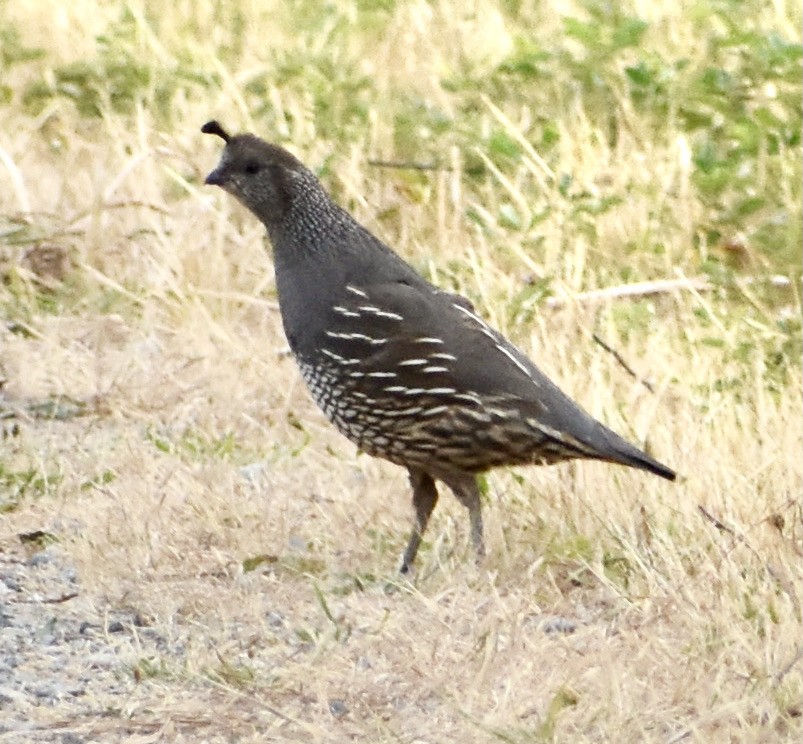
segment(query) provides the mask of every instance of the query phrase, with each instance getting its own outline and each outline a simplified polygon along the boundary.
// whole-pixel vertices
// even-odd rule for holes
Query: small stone
[[[91,655],[85,658],[83,664],[90,669],[99,669],[112,670],[118,668],[120,665],[120,661],[114,653],[108,652],[102,652]]]
[[[344,701],[340,699],[331,699],[328,704],[329,710],[332,715],[336,718],[341,718],[348,713],[348,708]]]
[[[43,550],[33,554],[28,560],[28,565],[35,567],[41,567],[52,563],[54,559],[53,553],[48,550]]]
[[[53,685],[41,685],[32,690],[35,696],[41,699],[49,699],[54,700],[58,698],[59,694]]]
[[[19,580],[16,576],[7,575],[0,578],[0,582],[9,590],[15,592],[19,592],[22,590],[22,586]]]
[[[13,689],[5,686],[0,686],[0,702],[4,705],[9,704],[24,705],[28,703],[28,698],[25,693]]]
[[[256,462],[240,467],[238,471],[243,478],[251,483],[254,483],[260,479],[267,469],[267,464],[260,462]]]
[[[288,546],[291,551],[298,552],[305,552],[307,549],[307,543],[305,539],[299,536],[295,535],[291,535],[288,540]]]
[[[577,629],[577,623],[574,621],[564,617],[554,617],[544,621],[542,625],[542,629],[544,633],[549,634],[559,633],[566,634],[573,634]]]
[[[150,627],[153,623],[153,618],[141,613],[137,612],[133,618],[133,623],[135,627],[143,628]]]
[[[356,668],[361,671],[368,670],[372,668],[372,662],[366,657],[362,656],[357,659],[356,664]]]

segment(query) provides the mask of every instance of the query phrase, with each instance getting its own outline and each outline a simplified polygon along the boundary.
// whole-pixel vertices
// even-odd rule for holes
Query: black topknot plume
[[[223,128],[221,124],[216,120],[211,120],[203,125],[201,128],[201,132],[205,134],[213,134],[218,136],[227,143],[230,141],[231,137]]]

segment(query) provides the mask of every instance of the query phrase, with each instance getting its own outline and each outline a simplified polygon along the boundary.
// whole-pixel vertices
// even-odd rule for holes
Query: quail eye
[[[251,160],[246,163],[244,167],[244,172],[248,175],[253,175],[257,173],[260,169],[260,165],[256,160]]]

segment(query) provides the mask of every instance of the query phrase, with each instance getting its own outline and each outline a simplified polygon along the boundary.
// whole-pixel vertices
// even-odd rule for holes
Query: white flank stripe
[[[399,418],[407,416],[414,416],[419,414],[423,410],[421,406],[412,407],[403,409],[395,409],[391,411],[387,411],[383,412],[383,417],[390,418]]]
[[[582,452],[593,455],[595,452],[594,448],[587,445],[569,434],[562,432],[546,425],[533,418],[525,418],[526,423],[541,431],[556,440],[570,447],[572,447]]]
[[[489,328],[485,322],[478,316],[467,308],[460,305],[456,303],[452,303],[453,307],[467,316],[484,328]]]
[[[368,299],[368,294],[362,290],[352,285],[346,285],[346,290],[360,297]]]
[[[321,353],[334,360],[341,363],[345,363],[346,362],[345,358],[332,352],[324,348],[320,348]]]
[[[466,308],[456,303],[452,303],[453,307],[461,312],[478,324],[482,333],[496,342],[497,338],[497,334],[493,330],[487,323],[474,313]]]
[[[482,405],[482,401],[480,397],[473,393],[459,393],[454,396],[460,400],[464,400],[473,403],[477,405]]]
[[[533,379],[531,374],[527,367],[512,353],[504,347],[496,343],[496,348],[503,353],[523,372],[537,385],[537,382]]]
[[[449,406],[445,405],[437,406],[432,408],[424,409],[421,414],[423,416],[431,416],[438,415],[445,412],[449,410]]]
[[[371,337],[360,333],[344,333],[340,332],[326,331],[324,334],[331,338],[350,341],[363,341],[375,345],[382,345],[386,343],[388,339]]]
[[[368,305],[359,306],[359,310],[376,316],[399,321],[403,320],[402,316],[395,313],[384,311],[379,307]]]
[[[428,363],[426,359],[407,359],[399,362],[397,366],[418,366],[425,365]]]
[[[487,424],[491,422],[491,416],[486,413],[480,411],[476,411],[469,409],[463,408],[460,415],[467,415],[480,423]]]
[[[346,317],[358,318],[361,315],[357,312],[353,312],[342,306],[333,306],[333,310],[337,313]]]

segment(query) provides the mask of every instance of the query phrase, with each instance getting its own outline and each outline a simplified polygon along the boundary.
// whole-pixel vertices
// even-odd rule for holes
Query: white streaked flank
[[[538,386],[537,381],[533,378],[529,369],[509,350],[503,346],[497,343],[496,348],[503,353],[524,373],[531,379],[536,386]]]
[[[569,447],[590,455],[596,454],[596,450],[592,447],[590,447],[569,434],[555,429],[532,417],[528,417],[524,420],[528,425],[541,432],[553,439]]]
[[[320,353],[332,359],[337,362],[341,363],[341,364],[346,362],[345,358],[325,348],[321,348]]]
[[[478,316],[468,309],[456,303],[452,303],[453,307],[468,317],[480,326],[482,333],[496,342],[498,334],[496,334],[490,326]]]
[[[421,413],[423,409],[421,406],[413,406],[411,407],[391,410],[382,412],[385,418],[401,418],[409,416],[415,416]]]
[[[358,296],[366,299],[368,298],[368,294],[362,290],[352,285],[348,284],[345,287],[346,290]]]
[[[363,312],[388,319],[402,321],[404,316],[391,312],[385,311],[378,307],[370,305],[361,305],[358,309]]]
[[[363,341],[372,345],[382,345],[388,342],[386,338],[376,338],[360,333],[346,333],[329,331],[325,331],[325,335],[331,338],[349,341]]]
[[[431,408],[426,408],[422,411],[420,415],[425,417],[434,416],[444,413],[448,411],[450,407],[446,405],[442,405]]]

